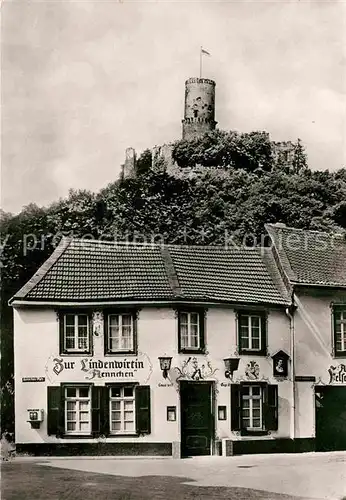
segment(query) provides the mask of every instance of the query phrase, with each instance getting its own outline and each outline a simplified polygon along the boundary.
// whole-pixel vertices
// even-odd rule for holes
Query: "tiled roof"
[[[287,278],[291,284],[295,284],[325,286],[346,287],[346,241],[345,236],[337,234],[306,230],[302,230],[286,227],[282,225],[268,224],[266,228],[274,244],[279,258],[280,264]]]
[[[278,290],[261,254],[262,249],[256,248],[228,248],[209,246],[202,247],[194,246],[170,246],[169,250],[177,276],[183,296],[189,299],[201,300],[237,302],[259,302],[282,303],[284,297],[287,303],[287,297]]]
[[[11,300],[61,302],[97,301],[156,300],[186,300],[228,302],[261,303],[286,305],[289,301],[277,271],[267,249],[182,246],[171,246],[128,244],[65,239],[26,285]]]

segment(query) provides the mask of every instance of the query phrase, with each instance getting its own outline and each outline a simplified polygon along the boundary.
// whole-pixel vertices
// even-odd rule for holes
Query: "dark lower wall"
[[[25,454],[33,456],[108,456],[159,456],[172,456],[172,443],[27,443],[23,444],[19,443],[16,446],[16,454]]]
[[[315,451],[315,438],[299,438],[294,440],[290,439],[257,440],[242,440],[236,441],[226,440],[226,456],[246,454],[282,453],[295,453]]]

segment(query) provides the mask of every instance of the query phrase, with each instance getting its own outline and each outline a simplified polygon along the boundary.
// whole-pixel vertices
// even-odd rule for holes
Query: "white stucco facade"
[[[239,355],[238,350],[236,311],[233,307],[217,306],[208,306],[205,317],[206,327],[205,334],[206,350],[204,354],[187,354],[178,352],[178,325],[176,311],[170,306],[140,306],[138,313],[137,326],[138,352],[134,355],[105,355],[102,324],[92,327],[93,355],[62,355],[59,351],[59,321],[56,310],[52,307],[14,307],[14,321],[16,442],[21,444],[46,443],[71,443],[81,441],[78,437],[63,438],[47,434],[47,386],[58,386],[63,383],[90,383],[101,386],[110,383],[138,383],[150,386],[151,402],[151,433],[143,436],[116,436],[102,437],[102,442],[116,443],[120,442],[174,443],[179,448],[181,437],[180,381],[192,380],[192,362],[197,363],[201,376],[197,381],[211,382],[213,394],[212,409],[215,428],[212,436],[213,448],[216,441],[228,440],[235,441],[291,438],[292,398],[293,383],[290,364],[287,378],[279,379],[273,376],[273,361],[271,356],[280,350],[291,354],[290,321],[283,307],[267,309],[267,356]],[[262,436],[242,436],[240,432],[233,432],[230,425],[231,407],[231,384],[248,381],[278,385],[278,429]],[[32,428],[27,419],[27,409],[43,409],[44,418],[39,428]],[[238,370],[233,373],[233,380],[226,378],[224,358],[240,357]],[[159,362],[159,356],[172,356],[171,368],[167,379],[163,377]],[[256,377],[246,374],[246,368],[250,361],[257,363],[258,372]],[[167,407],[176,407],[176,421],[167,421]],[[218,420],[218,406],[226,406],[226,420]],[[127,364],[128,368],[122,369],[110,367],[109,361]],[[98,442],[100,438],[83,438],[83,442]]]

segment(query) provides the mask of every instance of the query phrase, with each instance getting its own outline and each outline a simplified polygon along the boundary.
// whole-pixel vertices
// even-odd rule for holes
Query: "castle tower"
[[[204,78],[189,78],[185,83],[185,99],[184,118],[182,121],[182,139],[191,139],[202,136],[206,132],[214,130],[217,122],[215,120],[215,82],[212,80]]]

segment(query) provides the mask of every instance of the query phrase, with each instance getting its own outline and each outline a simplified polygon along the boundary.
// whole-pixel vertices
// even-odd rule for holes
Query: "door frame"
[[[211,420],[210,443],[210,454],[206,456],[211,456],[215,454],[214,452],[216,439],[216,391],[216,384],[214,380],[201,380],[197,381],[193,380],[179,380],[179,398],[180,410],[179,414],[180,420],[180,426],[179,431],[180,433],[181,453],[182,456],[182,442],[183,430],[182,428],[183,420],[182,416],[183,408],[181,397],[181,385],[206,385],[210,386],[210,402]]]

